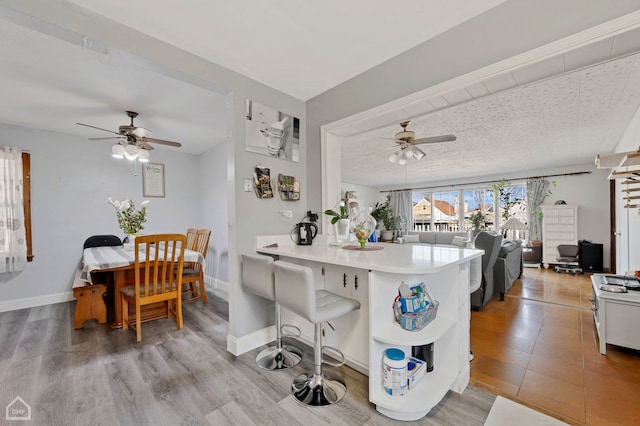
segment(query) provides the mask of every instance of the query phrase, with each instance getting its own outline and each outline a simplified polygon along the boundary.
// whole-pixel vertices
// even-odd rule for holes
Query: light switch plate
[[[244,179],[244,191],[247,192],[251,192],[251,179]]]

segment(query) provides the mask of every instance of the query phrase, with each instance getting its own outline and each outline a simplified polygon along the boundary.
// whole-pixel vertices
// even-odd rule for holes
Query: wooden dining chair
[[[183,301],[187,302],[201,298],[203,303],[207,304],[204,282],[204,278],[202,265],[196,262],[192,262],[184,267],[183,278],[183,284],[186,289],[183,294],[187,296]],[[207,229],[198,229],[192,250],[200,252],[206,260],[211,230]],[[198,292],[198,287],[195,286],[196,282],[199,283],[199,295]]]
[[[196,250],[193,248],[194,246],[197,232],[197,228],[188,228],[186,234],[186,248],[192,250]]]
[[[135,283],[121,288],[120,292],[122,312],[122,328],[127,330],[130,326],[135,329],[137,342],[141,341],[141,306],[161,302],[165,302],[166,317],[175,317],[178,329],[183,329],[182,304],[181,295],[184,258],[184,252],[186,245],[186,237],[182,234],[156,234],[154,235],[138,236],[135,241],[135,261],[134,265]],[[130,321],[129,316],[130,305],[135,306],[135,319]],[[163,318],[163,314],[150,319]]]

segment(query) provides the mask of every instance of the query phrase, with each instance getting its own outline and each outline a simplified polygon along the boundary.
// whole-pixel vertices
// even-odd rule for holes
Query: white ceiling
[[[307,100],[505,1],[501,0],[406,0],[399,2],[384,0],[334,0],[312,1],[288,0],[245,0],[241,1],[201,0],[162,1],[152,0],[68,0],[87,9],[237,72],[299,99]]]
[[[404,184],[520,170],[591,162],[597,153],[611,152],[639,104],[638,57],[629,55],[640,50],[639,29],[500,76],[496,76],[442,96],[422,99],[387,113],[335,130],[346,138],[342,152],[344,181],[373,185]],[[180,2],[164,2],[160,8],[154,0],[123,1],[67,0],[93,13],[105,16],[304,100],[322,92],[504,1],[425,0],[403,2],[401,8],[395,3],[379,0],[325,1],[320,4],[287,0],[275,3],[255,0],[232,2],[187,0]],[[119,125],[128,124],[126,109],[141,113],[134,124],[153,130],[152,137],[183,142],[182,152],[198,154],[227,139],[224,89],[209,90],[171,78],[154,66],[111,47],[61,39],[3,20],[0,29],[0,93],[11,102],[0,102],[0,122],[88,137],[110,136],[103,132],[74,124],[80,122],[116,131]],[[397,123],[410,118],[417,138],[453,132],[459,141],[425,147],[426,158],[403,167],[387,162],[393,140],[385,140],[400,130]],[[624,58],[589,70],[582,68],[618,57]],[[159,149],[176,150],[170,147],[155,146]]]
[[[109,137],[108,133],[74,124],[80,122],[117,132],[119,125],[131,123],[125,112],[132,109],[140,114],[133,123],[151,130],[150,137],[183,143],[182,151],[195,154],[204,152],[216,143],[226,140],[226,97],[151,71],[115,55],[102,53],[57,39],[25,27],[4,21],[0,27],[0,93],[11,102],[0,102],[0,120],[5,123],[87,137]],[[108,150],[110,141],[88,141],[88,143],[103,143]],[[153,145],[160,149],[178,149]]]

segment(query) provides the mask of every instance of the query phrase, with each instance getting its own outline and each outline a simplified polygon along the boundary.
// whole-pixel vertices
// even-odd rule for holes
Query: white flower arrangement
[[[129,199],[119,200],[113,200],[110,196],[107,201],[111,205],[115,208],[118,222],[120,228],[126,235],[134,235],[139,233],[143,229],[143,225],[146,221],[146,206],[149,202],[149,200],[142,201],[140,210],[135,210],[135,205],[133,201]]]

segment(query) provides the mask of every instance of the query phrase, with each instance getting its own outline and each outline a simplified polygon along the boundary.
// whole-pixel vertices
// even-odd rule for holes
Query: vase
[[[351,232],[354,233],[360,245],[360,248],[364,249],[367,241],[369,237],[374,231],[377,224],[376,221],[367,211],[361,210],[351,219],[350,226]]]
[[[334,224],[335,230],[336,243],[345,243],[350,241],[350,219],[340,219]]]
[[[127,240],[129,240],[125,243],[123,243],[123,247],[128,250],[134,250],[135,248],[135,241],[136,237],[140,234],[128,234],[127,236]]]

